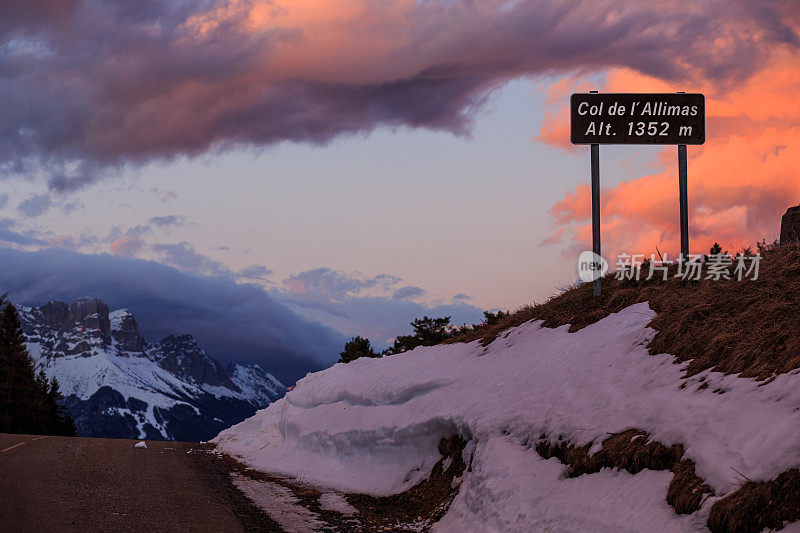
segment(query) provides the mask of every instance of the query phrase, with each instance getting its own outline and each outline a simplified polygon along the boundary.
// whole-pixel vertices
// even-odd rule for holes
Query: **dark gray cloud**
[[[252,265],[247,267],[243,268],[236,272],[236,276],[241,278],[245,278],[264,281],[268,281],[265,277],[273,273],[273,271],[262,265]]]
[[[344,342],[343,336],[328,328],[300,317],[258,287],[238,284],[226,279],[193,276],[154,262],[103,255],[89,255],[57,250],[26,252],[0,248],[0,293],[8,291],[13,302],[29,305],[40,305],[52,299],[70,302],[79,297],[92,296],[105,300],[112,309],[127,307],[136,316],[145,339],[156,340],[170,334],[191,333],[212,354],[226,361],[257,362],[289,384],[308,371],[322,368],[335,361]],[[5,230],[0,222],[0,237]]]
[[[46,214],[53,205],[52,199],[48,193],[41,193],[43,194],[33,195],[20,202],[17,207],[17,210],[24,215],[28,217],[33,218]]]
[[[472,299],[472,296],[468,294],[464,293],[459,293],[453,296],[453,300],[456,300],[467,301]]]
[[[214,276],[221,276],[230,277],[232,273],[228,267],[221,263],[197,252],[191,244],[187,242],[182,242],[174,244],[154,244],[149,247],[159,254],[161,262],[178,268],[181,270],[199,275]]]
[[[382,274],[372,277],[365,277],[357,273],[351,274],[325,267],[321,267],[291,275],[283,282],[286,287],[299,298],[309,297],[315,301],[337,301],[349,296],[355,296],[367,289],[376,288],[384,290],[390,289],[402,279],[388,274]]]
[[[35,245],[44,243],[40,239],[36,237],[34,233],[28,230],[21,230],[16,229],[17,224],[15,220],[8,218],[0,219],[0,244],[5,243],[17,244],[24,246]]]
[[[85,205],[81,202],[77,200],[74,200],[70,202],[66,202],[61,205],[62,211],[67,215],[77,210],[85,208]]]
[[[167,203],[178,198],[178,194],[173,191],[169,190],[162,190],[156,187],[154,187],[149,191],[153,194],[163,203]]]
[[[53,208],[60,208],[64,214],[69,214],[79,209],[85,208],[83,204],[77,200],[70,201],[66,198],[60,198],[54,199],[50,193],[33,194],[20,202],[17,206],[17,210],[22,214],[29,218],[35,218],[43,215],[47,213]],[[0,209],[4,199],[0,197]],[[7,203],[7,196],[5,200]]]
[[[0,100],[3,104],[3,119],[0,123],[0,170],[7,172],[45,171],[54,190],[75,190],[127,165],[239,146],[264,146],[283,141],[324,143],[341,134],[367,132],[379,126],[429,128],[463,134],[469,131],[473,113],[495,89],[514,77],[623,66],[669,80],[692,79],[717,85],[738,82],[764,66],[775,47],[797,47],[797,2],[754,2],[750,0],[712,0],[687,5],[682,2],[601,2],[593,0],[543,0],[403,3],[403,9],[387,7],[387,2],[365,3],[361,18],[343,21],[325,38],[335,44],[324,48],[318,42],[317,26],[305,25],[301,17],[268,20],[255,32],[245,9],[254,2],[143,0],[139,2],[102,2],[71,0],[6,0],[0,4]],[[280,0],[263,1],[275,16],[295,13],[297,5]],[[393,45],[387,47],[385,37],[391,31]],[[357,51],[344,48],[356,41]]]
[[[398,289],[393,293],[392,297],[396,299],[415,299],[424,296],[426,292],[422,288],[415,286],[406,286]]]
[[[149,219],[150,224],[158,227],[162,227],[183,226],[185,222],[185,217],[178,215],[169,215],[153,217]]]

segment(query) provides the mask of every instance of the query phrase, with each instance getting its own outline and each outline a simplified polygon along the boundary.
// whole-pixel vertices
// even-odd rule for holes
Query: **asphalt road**
[[[213,531],[217,532],[262,531],[280,531],[277,525],[233,487],[223,461],[204,451],[201,444],[147,441],[147,449],[135,448],[136,440],[79,438],[0,434],[0,531]]]

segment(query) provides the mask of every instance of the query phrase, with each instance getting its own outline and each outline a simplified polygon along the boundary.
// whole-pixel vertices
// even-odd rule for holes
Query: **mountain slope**
[[[157,343],[149,343],[140,336],[138,326],[132,314],[125,309],[111,312],[102,300],[82,298],[70,305],[55,301],[36,308],[19,308],[29,353],[48,376],[59,380],[68,410],[75,420],[79,435],[90,436],[184,440],[206,440],[222,429],[253,414],[258,409],[281,397],[286,390],[277,379],[256,366],[229,365],[227,369],[203,351],[190,335],[169,336]]]
[[[363,515],[365,495],[388,496],[379,502],[400,502],[455,461],[442,450],[443,439],[454,438],[466,443],[460,456],[466,468],[446,484],[458,491],[439,502],[446,513],[438,523],[389,523],[395,530],[482,531],[760,531],[800,521],[800,361],[796,347],[799,323],[795,302],[800,269],[800,245],[769,250],[758,281],[606,283],[603,297],[591,302],[591,285],[581,285],[542,305],[511,316],[516,323],[477,331],[471,341],[422,348],[380,359],[364,358],[306,376],[285,397],[214,439],[218,449],[257,469],[346,493],[347,499]],[[578,317],[572,327],[563,317]]]

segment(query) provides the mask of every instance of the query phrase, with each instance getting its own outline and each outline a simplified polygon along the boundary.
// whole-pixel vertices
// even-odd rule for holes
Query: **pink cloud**
[[[463,2],[284,0],[233,0],[194,3],[155,1],[134,7],[120,2],[14,2],[0,25],[0,43],[9,51],[1,57],[5,134],[0,134],[0,167],[18,171],[42,169],[49,174],[52,188],[64,190],[79,188],[124,164],[171,158],[241,145],[264,146],[283,141],[325,143],[338,135],[401,126],[468,133],[474,110],[484,103],[493,90],[515,77],[557,73],[598,72],[613,64],[668,80],[709,79],[723,85],[749,78],[775,50],[798,47],[798,37],[787,21],[798,15],[789,5],[745,1],[696,3],[690,10],[683,3],[665,2],[654,9],[650,3],[631,1],[610,5],[602,2],[541,0]]]
[[[123,257],[134,257],[145,247],[146,243],[142,239],[134,237],[120,237],[112,242],[110,246],[112,253],[115,255]]]

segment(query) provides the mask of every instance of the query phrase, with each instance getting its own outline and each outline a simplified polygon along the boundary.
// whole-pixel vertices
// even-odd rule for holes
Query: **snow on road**
[[[239,474],[231,474],[234,485],[281,526],[286,533],[309,533],[321,531],[324,525],[318,516],[301,505],[299,499],[287,488],[275,483],[253,479]]]
[[[664,500],[671,473],[646,471],[635,475],[607,470],[577,478],[565,478],[565,467],[555,459],[542,460],[530,445],[544,435],[553,440],[561,436],[573,444],[599,443],[609,435],[634,427],[649,432],[652,438],[666,445],[683,444],[699,475],[721,496],[738,488],[739,472],[753,480],[769,479],[800,463],[800,377],[796,372],[778,376],[769,384],[708,371],[686,379],[671,354],[649,355],[646,346],[656,332],[646,326],[654,315],[647,304],[641,302],[572,334],[566,326],[550,330],[533,321],[506,332],[485,348],[477,342],[430,347],[379,359],[365,358],[306,376],[282,399],[243,422],[221,433],[215,440],[221,451],[236,456],[256,469],[283,474],[338,491],[384,495],[402,492],[425,478],[439,457],[436,444],[442,438],[456,433],[471,441],[464,453],[467,464],[472,461],[472,472],[465,472],[460,492],[438,528],[448,531],[519,531],[546,529],[637,530],[644,524],[668,530],[701,528],[710,503],[690,517],[676,515]]]
[[[320,507],[325,510],[329,510],[337,512],[345,516],[352,516],[358,513],[357,509],[348,503],[346,499],[340,494],[328,492],[329,493],[324,493],[320,496],[319,501]]]

